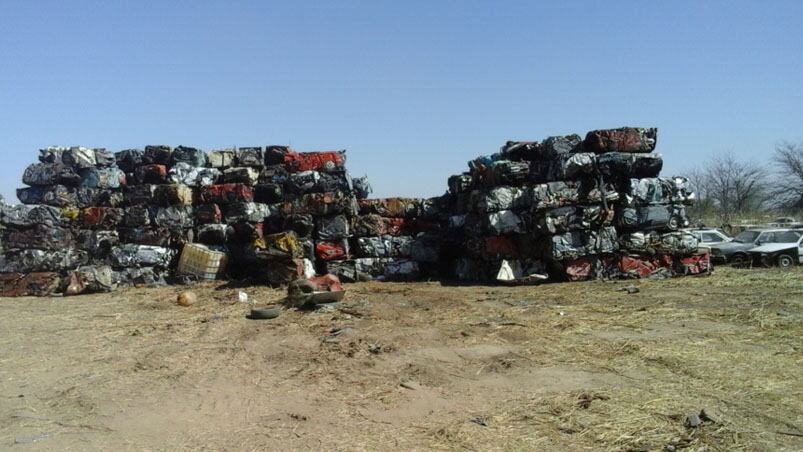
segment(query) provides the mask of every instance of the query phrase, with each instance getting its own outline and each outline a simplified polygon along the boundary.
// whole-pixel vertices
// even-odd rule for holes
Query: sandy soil
[[[617,290],[631,283],[596,282],[522,287],[448,286],[437,283],[369,283],[350,285],[347,299],[336,308],[311,313],[288,310],[276,320],[254,321],[244,318],[250,307],[237,302],[237,289],[210,284],[194,287],[200,303],[185,309],[174,304],[178,288],[131,290],[108,295],[41,299],[0,299],[0,450],[576,450],[662,450],[668,445],[689,450],[803,450],[803,272],[720,269],[711,277],[635,282],[641,293],[629,294]],[[267,288],[246,288],[260,306],[276,302],[283,294]],[[684,426],[687,415],[705,408],[717,418],[692,429]]]

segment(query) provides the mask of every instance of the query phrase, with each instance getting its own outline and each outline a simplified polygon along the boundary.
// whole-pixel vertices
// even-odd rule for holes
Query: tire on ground
[[[777,257],[777,262],[779,267],[782,268],[790,268],[794,266],[795,262],[794,257],[788,254],[782,254]]]

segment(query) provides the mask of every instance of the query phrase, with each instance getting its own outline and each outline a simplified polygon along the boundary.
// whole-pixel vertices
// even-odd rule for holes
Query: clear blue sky
[[[712,1],[666,2],[404,1],[282,2],[32,1],[0,0],[0,193],[13,200],[23,169],[36,159],[38,148],[53,144],[98,146],[114,150],[156,143],[193,145],[204,148],[290,143],[300,151],[347,148],[351,173],[370,176],[377,195],[432,196],[444,192],[448,175],[462,171],[468,158],[496,151],[507,139],[540,139],[548,136],[624,125],[659,126],[659,149],[665,156],[665,174],[678,173],[718,151],[728,150],[746,158],[766,161],[778,140],[803,141],[803,1]]]

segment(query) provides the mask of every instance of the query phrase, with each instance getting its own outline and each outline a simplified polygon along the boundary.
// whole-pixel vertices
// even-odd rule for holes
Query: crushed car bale
[[[583,140],[577,135],[547,137],[542,141],[509,141],[495,154],[480,157],[468,162],[469,171],[448,178],[448,191],[439,202],[450,213],[445,225],[447,241],[443,246],[451,252],[440,260],[450,268],[449,275],[462,281],[509,282],[511,266],[522,269],[522,277],[547,273],[552,280],[576,281],[597,278],[635,278],[704,273],[711,269],[708,253],[698,252],[699,244],[695,236],[682,230],[690,225],[685,210],[695,199],[684,177],[660,177],[663,156],[656,154],[657,128],[625,128],[590,131]]]
[[[129,286],[157,285],[187,281],[189,276],[197,279],[222,278],[245,279],[271,284],[284,284],[300,277],[312,277],[325,266],[324,259],[350,258],[347,244],[352,221],[359,212],[358,199],[369,196],[371,189],[365,177],[352,179],[345,167],[346,151],[297,152],[286,146],[248,147],[207,152],[187,146],[147,145],[144,150],[128,149],[113,154],[103,149],[80,147],[51,147],[40,150],[39,161],[26,169],[21,180],[29,187],[18,189],[19,206],[0,203],[2,296],[12,296],[91,293]],[[208,253],[224,253],[226,266],[188,270],[178,262],[185,245],[195,243]],[[333,255],[318,251],[332,249],[340,252]]]

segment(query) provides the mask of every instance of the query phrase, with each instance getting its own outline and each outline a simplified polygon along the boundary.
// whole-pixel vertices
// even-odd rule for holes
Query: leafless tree
[[[717,206],[721,218],[726,221],[738,214],[760,209],[766,198],[766,179],[768,174],[766,168],[757,163],[741,161],[729,152],[712,156],[707,163],[704,172],[704,177],[707,197]]]
[[[803,144],[795,144],[788,142],[783,142],[776,147],[773,159],[777,172],[778,177],[775,185],[778,187],[771,191],[776,204],[780,207],[787,208],[795,208],[799,209],[803,208]]]
[[[707,198],[708,192],[708,180],[704,170],[703,170],[698,167],[686,171],[682,174],[688,179],[690,188],[696,195],[698,199],[703,199]]]
[[[697,219],[710,218],[715,209],[713,201],[709,195],[709,183],[708,176],[703,169],[698,167],[682,172],[689,182],[689,188],[695,193],[696,201],[689,210],[691,217]]]

